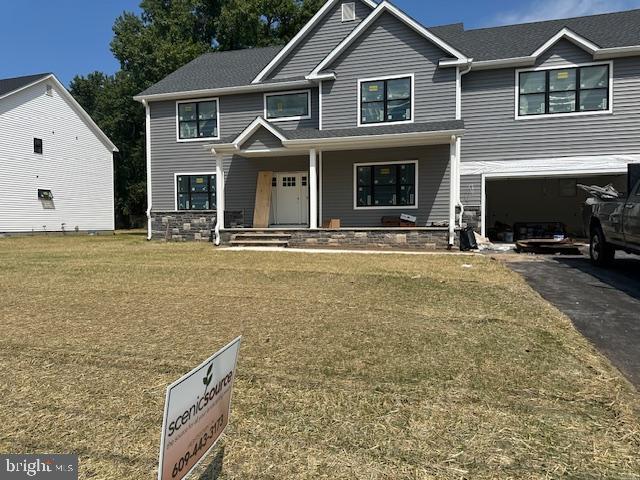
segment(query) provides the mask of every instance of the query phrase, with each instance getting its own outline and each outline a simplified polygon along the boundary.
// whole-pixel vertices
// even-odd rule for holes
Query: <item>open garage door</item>
[[[538,177],[497,178],[485,177],[486,211],[486,232],[490,238],[495,235],[496,225],[509,225],[512,229],[514,224],[524,222],[560,222],[564,224],[569,235],[575,238],[585,238],[583,205],[587,197],[586,193],[577,187],[576,184],[599,185],[613,184],[619,191],[626,191],[626,175],[614,174],[576,177],[560,176]]]

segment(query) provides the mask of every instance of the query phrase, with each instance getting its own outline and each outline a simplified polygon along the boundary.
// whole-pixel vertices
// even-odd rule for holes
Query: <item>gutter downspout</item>
[[[462,229],[463,216],[465,209],[460,197],[460,181],[461,137],[458,137],[456,141],[457,184],[456,187],[456,207],[460,209],[458,220],[458,227]],[[460,120],[462,116],[462,76],[465,75],[471,71],[473,59],[468,59],[467,63],[462,70],[461,67],[457,67],[459,95],[459,100],[460,104],[457,112]]]
[[[142,103],[145,108],[146,120],[145,128],[146,144],[146,171],[147,193],[147,208],[146,212],[147,218],[147,241],[152,239],[151,215],[152,205],[152,194],[151,171],[151,136],[150,113],[150,108],[148,102],[142,99]]]

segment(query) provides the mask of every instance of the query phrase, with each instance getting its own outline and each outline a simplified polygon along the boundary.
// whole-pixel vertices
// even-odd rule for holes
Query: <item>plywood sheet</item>
[[[272,183],[273,171],[260,171],[258,174],[253,221],[253,228],[268,228],[272,193]]]

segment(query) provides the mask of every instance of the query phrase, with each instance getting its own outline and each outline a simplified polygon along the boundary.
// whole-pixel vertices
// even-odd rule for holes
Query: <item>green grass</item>
[[[572,328],[571,323],[498,262],[484,257],[233,252],[216,250],[209,244],[146,243],[138,234],[111,237],[29,237],[0,239],[0,452],[78,452],[81,478],[116,479],[155,478],[165,387],[240,333],[243,337],[231,423],[216,452],[223,457],[220,479],[327,479],[640,478],[640,402],[637,392]]]

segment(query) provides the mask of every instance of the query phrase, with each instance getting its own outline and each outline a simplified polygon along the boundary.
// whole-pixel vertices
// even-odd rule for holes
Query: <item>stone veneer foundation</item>
[[[152,212],[151,225],[152,235],[152,239],[156,240],[175,241],[211,241],[216,223],[216,212],[209,212],[195,211],[193,212]]]

